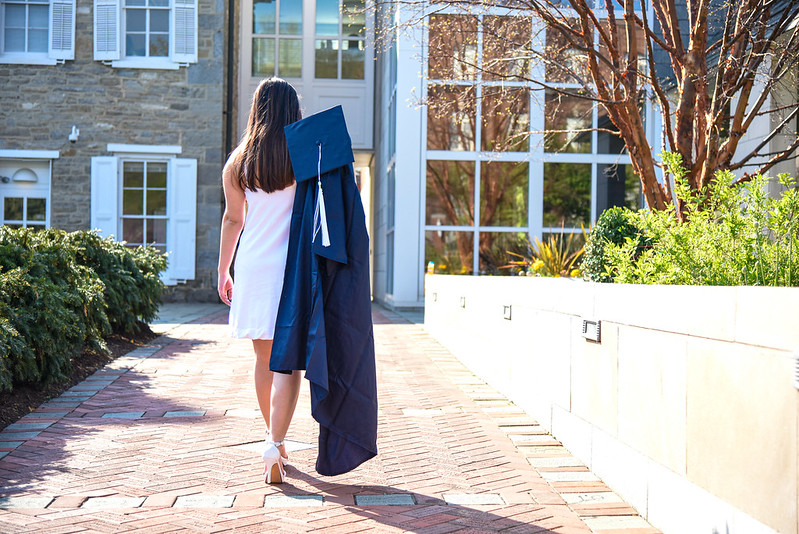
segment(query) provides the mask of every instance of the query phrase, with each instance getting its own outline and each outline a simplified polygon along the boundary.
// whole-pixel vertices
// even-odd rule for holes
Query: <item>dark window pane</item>
[[[146,6],[147,4],[147,0],[126,0],[125,3],[126,7],[135,6]]]
[[[448,274],[472,274],[473,268],[474,233],[470,231],[466,232],[456,231],[425,231],[425,267],[432,261],[434,265],[434,272]]]
[[[625,153],[625,145],[624,141],[618,133],[611,133],[620,131],[612,122],[603,106],[598,105],[597,138],[597,153],[604,154],[620,154]],[[603,130],[611,130],[609,131],[601,131]]]
[[[339,0],[317,0],[316,5],[316,35],[339,35]]]
[[[428,60],[429,78],[434,79],[445,79],[470,80],[476,78],[477,42],[477,18],[473,16],[459,15],[434,15],[429,18],[429,56]]]
[[[474,162],[456,161],[428,161],[427,166],[426,201],[426,225],[474,225],[474,190],[475,182],[474,175],[475,167]]]
[[[168,7],[169,5],[169,0],[149,0],[148,4],[149,6],[158,7]]]
[[[23,198],[6,197],[4,200],[4,216],[3,214],[4,221],[15,220],[23,221]]]
[[[364,51],[365,41],[361,40],[344,40],[342,43],[342,79],[364,79],[364,74],[365,51]]]
[[[169,38],[168,34],[151,34],[150,38],[149,57],[167,57],[169,54]]]
[[[123,189],[123,215],[143,215],[143,189]]]
[[[166,235],[167,219],[147,219],[147,238],[146,242],[149,244],[166,244]]]
[[[547,89],[545,107],[545,151],[550,152],[591,153],[592,124],[592,101],[562,94]]]
[[[428,89],[427,136],[427,148],[433,150],[466,150],[470,151],[475,149],[475,128],[476,116],[474,87],[431,85]]]
[[[315,78],[338,78],[338,40],[315,40]]]
[[[143,243],[143,227],[144,221],[141,219],[123,219],[123,231],[122,240],[123,240],[130,244],[137,245]]]
[[[147,215],[166,215],[167,211],[166,202],[166,191],[162,190],[147,190]]]
[[[274,34],[276,27],[276,0],[255,0],[253,4],[253,34]]]
[[[591,164],[565,163],[544,163],[543,223],[543,227],[578,227],[582,224],[586,225],[590,224],[591,204]]]
[[[123,162],[123,187],[143,187],[143,172],[144,164],[141,162]]]
[[[147,188],[166,188],[166,180],[167,164],[162,162],[156,162],[154,163],[148,163],[147,168]]]
[[[529,95],[527,90],[523,88],[508,88],[487,86],[483,88],[482,109],[482,150],[491,151],[527,151],[529,144]]]
[[[28,198],[27,203],[27,221],[46,221],[46,199],[36,198]]]
[[[290,35],[302,35],[302,0],[290,0],[281,2],[280,9],[280,23],[279,30],[281,34]]]
[[[140,9],[129,9],[125,11],[126,15],[126,32],[146,32],[146,10]]]
[[[504,275],[516,274],[521,270],[517,267],[511,266],[509,262],[522,260],[519,256],[514,256],[512,252],[523,257],[529,257],[527,234],[512,232],[480,232],[479,237],[479,274]]]
[[[280,39],[279,44],[279,56],[278,75],[284,77],[301,77],[302,57],[302,41],[299,39]]]
[[[597,216],[606,209],[615,206],[625,206],[636,211],[642,207],[640,178],[634,173],[631,165],[614,164],[610,165],[598,164],[597,169]]]
[[[169,10],[150,10],[150,32],[169,32]]]
[[[263,77],[269,77],[275,74],[275,38],[253,38],[252,43],[252,76]]]
[[[525,17],[485,16],[483,24],[483,80],[519,79],[528,75],[530,54],[529,47],[531,36],[531,18]]]
[[[481,225],[490,226],[515,226],[526,227],[528,223],[528,164],[524,162],[481,162],[480,197],[480,217]]]
[[[129,34],[126,35],[126,55],[133,57],[142,57],[146,55],[146,39],[144,34]]]

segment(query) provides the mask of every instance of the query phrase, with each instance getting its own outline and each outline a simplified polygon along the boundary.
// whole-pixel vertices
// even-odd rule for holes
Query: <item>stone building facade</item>
[[[55,0],[41,4],[0,2],[0,29],[6,32],[5,47],[0,54],[0,214],[4,224],[58,227],[69,231],[94,227],[130,241],[158,242],[171,256],[170,264],[180,261],[180,272],[166,272],[171,299],[214,300],[221,206],[220,172],[224,161],[225,52],[226,2],[217,0],[73,0],[74,34],[71,59],[52,60],[53,44],[58,32],[53,19],[59,8]],[[35,42],[35,17],[42,4],[50,9],[49,50],[43,54]],[[94,7],[106,8],[110,3],[111,47],[116,59],[97,59],[108,53],[109,42],[97,42],[104,30]],[[11,18],[18,14],[27,14],[27,43],[20,39],[22,49],[9,50],[18,30]],[[186,198],[197,197],[195,206],[186,206]],[[137,34],[139,21],[144,20],[144,31]],[[27,13],[10,10],[27,6]],[[159,24],[169,32],[159,34]],[[174,22],[183,15],[183,24]]]

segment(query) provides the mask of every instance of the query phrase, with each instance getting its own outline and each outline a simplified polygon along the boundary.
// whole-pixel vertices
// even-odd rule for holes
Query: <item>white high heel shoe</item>
[[[285,478],[285,470],[283,466],[283,457],[280,453],[278,447],[282,446],[284,442],[282,441],[277,442],[269,441],[262,455],[264,462],[264,481],[268,484],[277,484],[282,483]]]

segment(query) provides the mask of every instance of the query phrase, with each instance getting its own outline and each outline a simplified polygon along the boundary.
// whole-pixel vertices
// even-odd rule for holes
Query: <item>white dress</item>
[[[291,216],[296,186],[294,183],[285,189],[271,193],[246,190],[247,212],[234,263],[234,279],[229,319],[232,336],[238,338],[261,339],[273,340],[278,306],[281,294],[286,263]]]

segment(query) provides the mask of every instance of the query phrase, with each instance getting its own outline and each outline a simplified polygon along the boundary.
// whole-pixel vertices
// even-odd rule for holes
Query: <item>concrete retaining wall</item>
[[[654,525],[668,534],[718,534],[799,533],[797,511],[799,471],[799,393],[793,384],[795,370],[794,350],[799,349],[799,288],[648,286],[586,283],[569,279],[427,275],[425,287],[425,328],[468,366],[535,418]],[[583,319],[601,321],[601,343],[587,341],[582,334]]]

